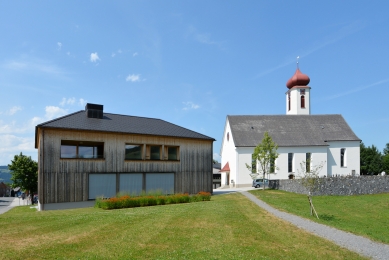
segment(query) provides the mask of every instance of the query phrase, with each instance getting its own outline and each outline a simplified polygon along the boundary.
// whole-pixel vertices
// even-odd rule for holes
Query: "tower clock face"
[[[301,89],[300,92],[301,95],[305,95],[305,89]]]

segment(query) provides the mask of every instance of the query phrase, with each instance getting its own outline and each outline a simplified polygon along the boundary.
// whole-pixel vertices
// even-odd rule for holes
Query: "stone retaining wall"
[[[365,176],[360,176],[335,177],[327,178],[319,178],[318,186],[316,190],[312,195],[357,195],[368,194],[389,193],[389,176]],[[307,194],[307,189],[301,185],[301,180],[297,179],[291,180],[271,180],[269,184],[269,188],[277,189],[301,194]]]

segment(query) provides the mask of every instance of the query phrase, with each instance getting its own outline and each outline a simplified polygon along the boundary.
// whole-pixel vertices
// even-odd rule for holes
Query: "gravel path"
[[[280,211],[270,206],[246,191],[241,191],[241,193],[262,208],[276,216],[289,222],[296,226],[309,232],[331,241],[342,247],[346,248],[359,254],[374,259],[386,260],[389,259],[389,245],[372,241],[366,238],[343,231],[321,224],[299,217],[295,215]]]

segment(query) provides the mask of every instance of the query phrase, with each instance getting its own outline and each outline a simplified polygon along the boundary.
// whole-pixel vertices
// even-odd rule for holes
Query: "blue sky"
[[[216,1],[0,1],[0,166],[9,164],[14,155],[22,152],[37,160],[37,151],[34,147],[34,131],[37,124],[63,115],[84,109],[86,102],[104,105],[104,112],[159,118],[215,138],[214,158],[220,161],[219,154],[226,116],[249,114],[285,114],[286,81],[295,73],[296,57],[300,56],[300,70],[311,78],[311,114],[341,114],[367,147],[373,144],[382,150],[389,141],[389,115],[388,111],[389,81],[389,1]]]

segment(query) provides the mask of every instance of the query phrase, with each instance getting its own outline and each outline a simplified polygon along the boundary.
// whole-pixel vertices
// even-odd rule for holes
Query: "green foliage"
[[[387,143],[383,151],[384,156],[385,155],[389,155],[389,143]]]
[[[387,154],[383,156],[382,159],[382,167],[383,171],[387,174],[389,174],[389,154]]]
[[[383,169],[382,164],[382,155],[374,145],[366,147],[362,142],[360,145],[360,169],[361,175],[373,174],[376,175],[381,173]]]
[[[15,155],[13,160],[11,160],[11,164],[8,165],[8,169],[11,170],[12,175],[11,180],[13,181],[12,188],[19,187],[23,190],[27,190],[31,193],[37,192],[38,172],[38,166],[37,162],[33,161],[30,156],[27,156],[20,153],[20,155]]]
[[[199,192],[198,194],[191,196],[188,194],[159,195],[148,195],[134,196],[132,197],[128,195],[106,199],[100,198],[96,199],[95,207],[105,209],[116,209],[127,208],[142,207],[159,205],[174,204],[195,202],[204,201],[211,201],[211,194],[207,192]]]
[[[308,191],[308,195],[312,195],[314,191],[318,188],[318,184],[320,180],[319,175],[319,174],[323,167],[325,162],[321,162],[320,164],[316,165],[311,165],[310,161],[306,162],[304,161],[300,163],[299,177],[301,178],[301,183]],[[307,167],[307,166],[308,164],[311,166]]]
[[[278,146],[272,139],[268,132],[265,132],[261,143],[256,146],[252,155],[252,161],[250,166],[246,162],[246,166],[250,171],[250,175],[254,180],[258,174],[261,173],[263,174],[263,179],[265,179],[265,174],[271,173],[272,169],[274,172],[275,167],[274,163],[277,158],[279,154],[277,152]],[[253,172],[254,164],[256,168],[256,172]],[[259,167],[256,167],[257,160]]]

